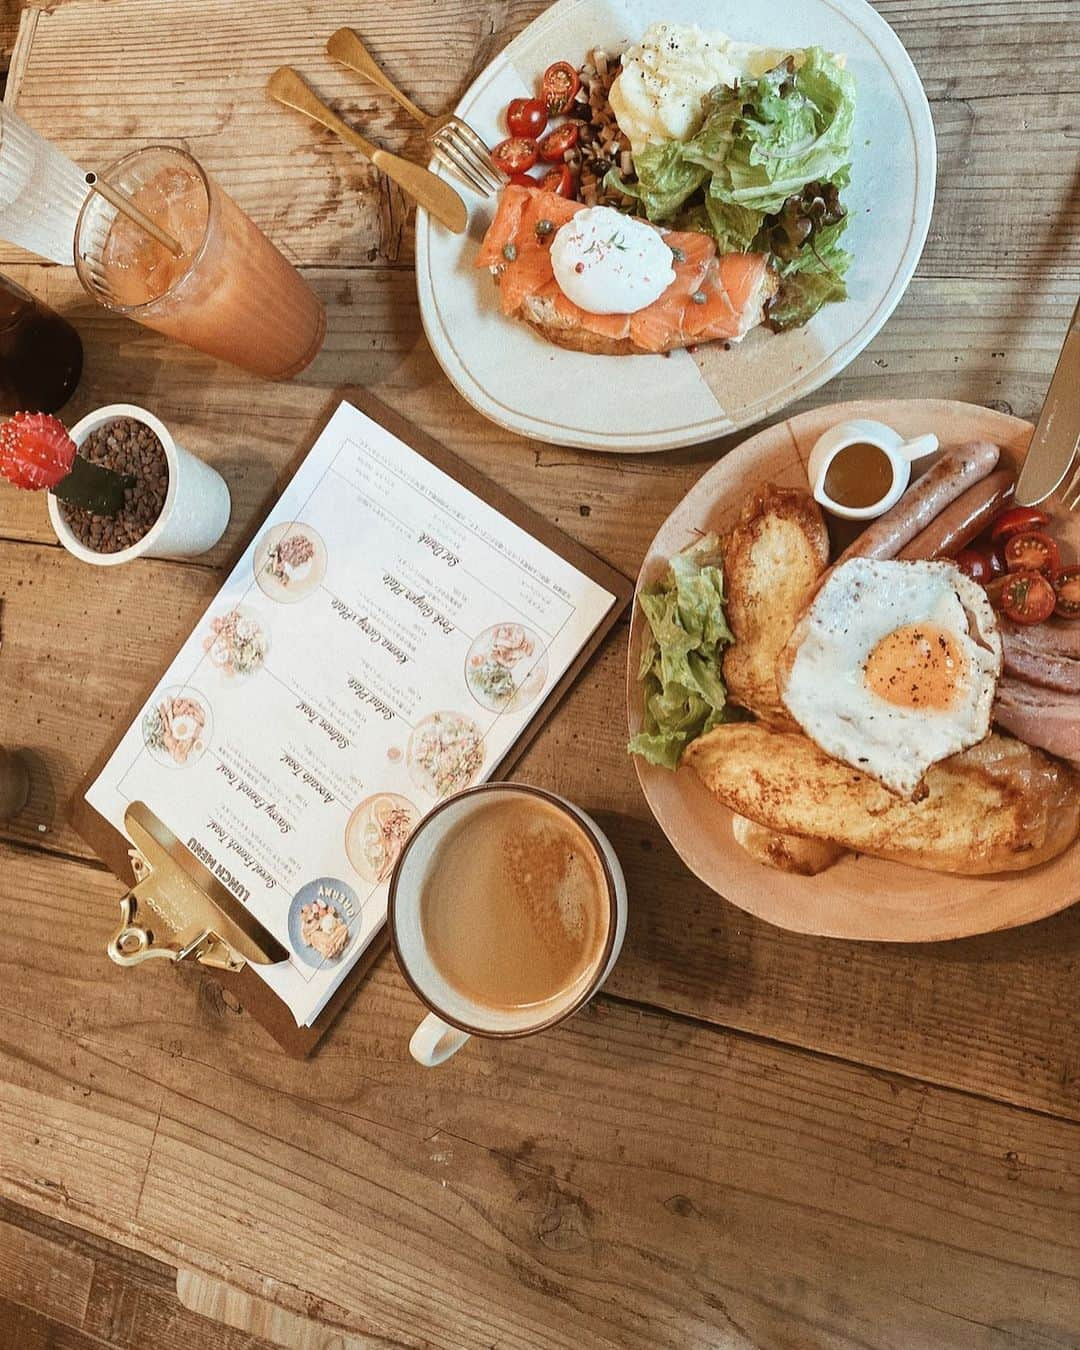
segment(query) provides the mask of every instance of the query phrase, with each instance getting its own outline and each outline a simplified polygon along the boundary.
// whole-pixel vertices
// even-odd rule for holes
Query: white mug
[[[388,906],[388,920],[392,945],[401,971],[420,1000],[431,1010],[417,1028],[410,1041],[410,1053],[424,1067],[434,1067],[446,1061],[474,1035],[499,1038],[523,1037],[552,1027],[578,1011],[602,986],[620,953],[626,931],[627,897],[624,875],[610,842],[589,815],[559,796],[529,785],[495,782],[469,789],[443,801],[416,828],[398,859],[391,882]],[[437,851],[447,836],[497,795],[509,793],[540,799],[571,817],[590,841],[607,883],[607,897],[610,910],[606,941],[588,982],[537,1005],[520,1008],[498,1008],[472,1000],[448,982],[431,959],[421,923],[421,897]]]
[[[928,434],[907,441],[894,429],[880,422],[864,419],[841,422],[827,431],[818,439],[810,453],[807,464],[808,479],[815,500],[833,515],[854,520],[867,520],[882,515],[896,504],[910,483],[912,463],[938,451],[939,443],[936,435]],[[889,461],[891,472],[890,488],[876,503],[863,507],[849,507],[832,500],[825,489],[825,480],[832,461],[840,451],[856,443],[865,443],[880,449]]]

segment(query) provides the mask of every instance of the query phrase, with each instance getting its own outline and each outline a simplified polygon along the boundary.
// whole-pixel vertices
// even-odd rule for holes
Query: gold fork
[[[433,116],[418,108],[393,82],[376,62],[354,30],[343,26],[327,40],[326,49],[329,55],[387,92],[422,128],[435,156],[481,195],[488,196],[502,188],[506,180],[495,167],[487,145],[467,123],[454,114]]]
[[[1068,511],[1075,512],[1080,508],[1080,460],[1075,465],[1071,478],[1062,493],[1062,501]]]

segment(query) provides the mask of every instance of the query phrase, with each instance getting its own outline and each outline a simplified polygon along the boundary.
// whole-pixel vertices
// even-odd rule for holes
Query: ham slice
[[[1028,744],[1065,759],[1080,767],[1080,698],[1075,694],[1038,686],[1021,679],[1006,676],[999,681],[993,712],[993,719],[997,725]]]
[[[1003,645],[1005,674],[1044,688],[1080,696],[1080,622],[1050,622],[1027,626],[1014,624],[1003,616],[998,616]]]

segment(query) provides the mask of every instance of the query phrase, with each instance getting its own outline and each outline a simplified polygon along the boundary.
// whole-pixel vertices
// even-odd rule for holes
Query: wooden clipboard
[[[570,667],[548,694],[525,729],[489,777],[495,780],[506,778],[628,606],[633,596],[633,583],[520,501],[365,391],[352,385],[336,389],[306,444],[276,484],[276,496],[281,494],[342,401],[347,401],[614,596],[614,603]],[[301,1058],[311,1054],[389,942],[385,926],[358,960],[312,1025],[298,1028],[292,1013],[248,965],[237,971],[214,969],[212,975],[260,1023],[290,1056]],[[85,793],[104,768],[123,735],[157,684],[155,679],[123,722],[120,734],[96,762],[68,807],[71,824],[129,889],[140,879],[132,868],[131,842],[85,802]],[[226,572],[234,566],[264,522],[260,514],[227,563]],[[178,637],[177,653],[191,634],[187,630]],[[153,978],[152,970],[140,976]]]

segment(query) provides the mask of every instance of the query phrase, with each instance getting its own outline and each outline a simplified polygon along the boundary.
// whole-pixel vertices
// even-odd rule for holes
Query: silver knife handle
[[[1039,420],[1018,480],[1015,499],[1020,505],[1035,506],[1050,497],[1065,479],[1080,447],[1080,300],[1072,317]]]

